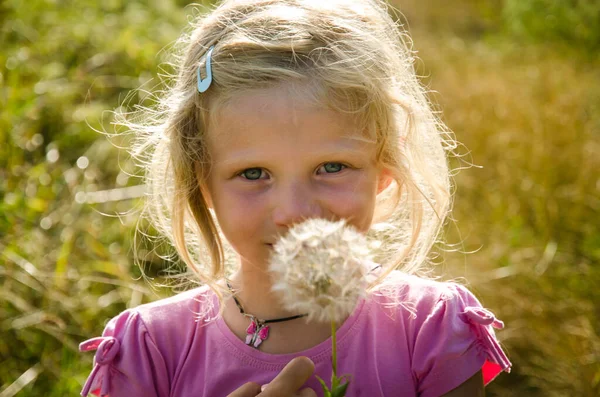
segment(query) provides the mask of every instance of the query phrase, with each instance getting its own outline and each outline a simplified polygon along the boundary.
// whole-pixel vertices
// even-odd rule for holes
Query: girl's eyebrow
[[[214,164],[217,164],[225,166],[229,166],[244,163],[263,163],[268,161],[268,156],[263,155],[266,154],[260,150],[256,151],[248,150],[243,150],[238,152],[228,153],[227,158],[215,161]],[[348,148],[341,148],[343,149],[331,150],[326,150],[316,151],[312,153],[312,157],[321,161],[326,159],[335,160],[344,157],[349,157],[364,156],[368,154],[363,150]]]

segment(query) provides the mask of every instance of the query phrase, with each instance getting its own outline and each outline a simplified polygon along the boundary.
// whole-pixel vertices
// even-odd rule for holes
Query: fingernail
[[[261,392],[262,392],[267,388],[268,384],[264,384],[266,385],[262,385],[261,388]]]

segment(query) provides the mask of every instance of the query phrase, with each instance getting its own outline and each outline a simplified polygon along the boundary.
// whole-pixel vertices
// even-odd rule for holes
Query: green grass
[[[419,69],[446,121],[469,151],[465,158],[480,166],[458,172],[454,221],[445,234],[460,252],[446,252],[443,270],[448,277],[465,276],[483,302],[508,324],[499,336],[514,365],[513,374],[500,376],[488,389],[488,396],[591,396],[600,394],[600,236],[600,181],[598,177],[600,145],[600,71],[597,53],[600,26],[597,2],[537,0],[519,1],[403,1],[401,9],[409,22],[420,57]],[[129,160],[93,129],[111,131],[109,110],[125,103],[131,106],[145,99],[140,95],[126,96],[141,84],[148,90],[156,89],[164,50],[179,35],[191,10],[174,1],[3,1],[0,6],[0,262],[0,395],[60,396],[77,394],[91,368],[91,354],[78,354],[77,343],[100,332],[107,319],[128,307],[164,296],[168,291],[152,289],[132,264],[133,231],[137,216],[135,200],[118,200],[87,204],[86,193],[130,187],[140,183]],[[146,270],[150,276],[158,276],[163,261],[149,255]]]

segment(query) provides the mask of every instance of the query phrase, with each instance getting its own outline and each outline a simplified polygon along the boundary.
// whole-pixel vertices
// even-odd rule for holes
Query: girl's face
[[[222,108],[208,132],[208,148],[213,162],[207,183],[203,189],[225,236],[241,258],[243,266],[250,264],[266,269],[272,245],[294,224],[308,218],[345,219],[359,230],[366,232],[373,218],[376,196],[383,188],[385,178],[375,163],[376,145],[361,139],[361,132],[356,130],[351,116],[316,107],[282,85],[274,88],[252,90],[241,94]]]

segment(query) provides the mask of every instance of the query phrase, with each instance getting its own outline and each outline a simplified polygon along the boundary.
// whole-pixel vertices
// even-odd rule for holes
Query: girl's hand
[[[264,397],[316,397],[316,393],[312,389],[308,388],[298,391],[298,390],[314,372],[314,363],[306,357],[297,357],[289,362],[273,381],[271,381],[261,392],[261,386],[252,382],[248,382],[233,392],[227,397],[253,397],[257,396]]]

